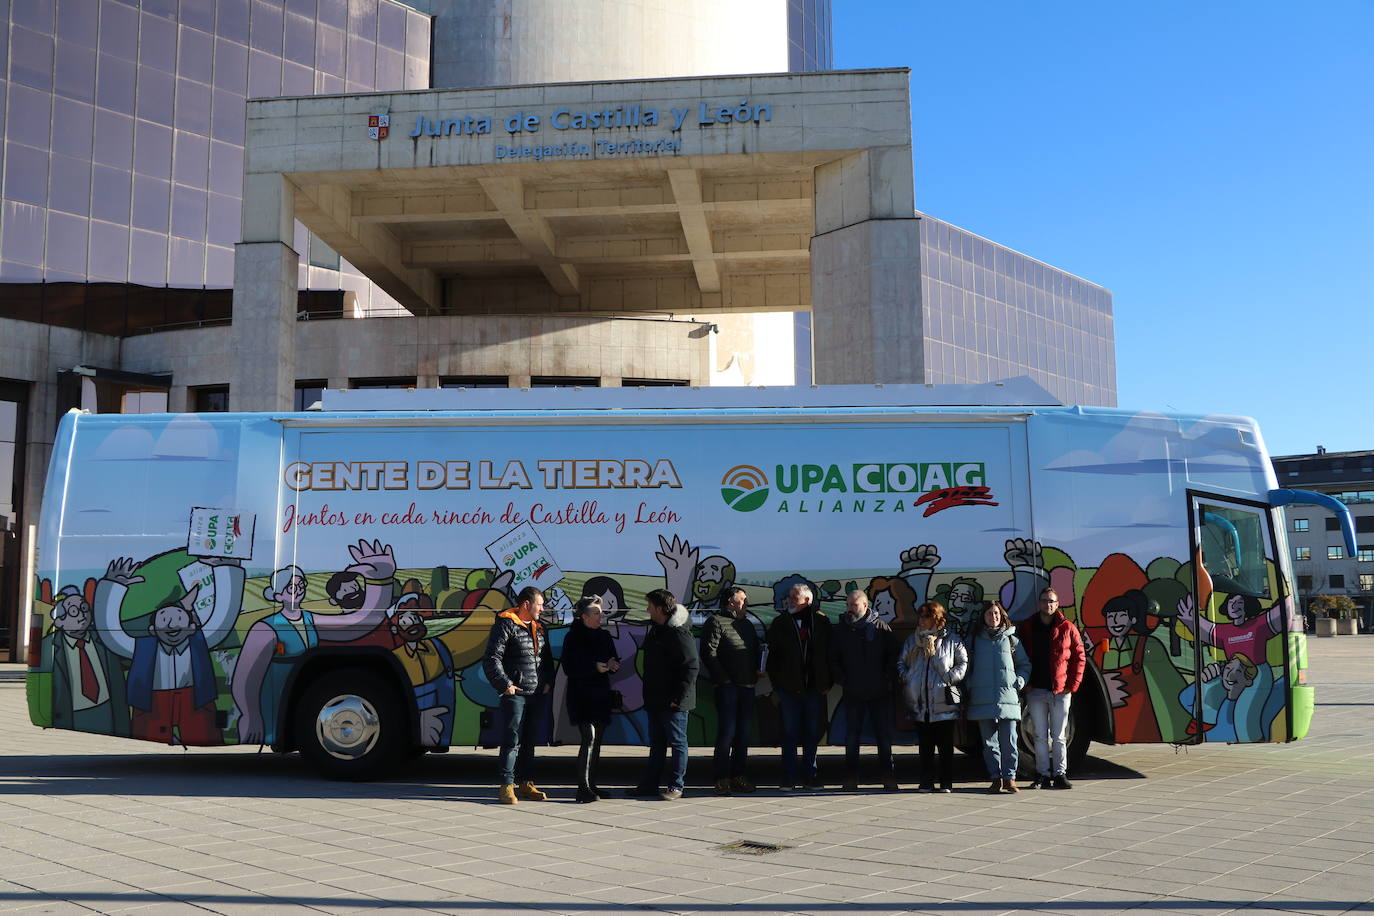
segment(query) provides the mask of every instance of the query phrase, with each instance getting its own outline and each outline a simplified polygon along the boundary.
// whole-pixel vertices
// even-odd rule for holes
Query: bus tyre
[[[295,709],[294,732],[301,755],[327,778],[365,780],[385,775],[397,765],[410,744],[410,734],[404,705],[393,686],[372,672],[354,668],[329,672],[315,679],[306,687]]]

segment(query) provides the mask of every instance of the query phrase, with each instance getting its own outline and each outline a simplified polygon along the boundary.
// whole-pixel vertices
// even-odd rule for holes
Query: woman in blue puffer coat
[[[978,723],[984,747],[984,760],[992,781],[988,791],[993,794],[1019,792],[1014,780],[1018,764],[1017,731],[1021,715],[1020,692],[1027,682],[1031,668],[1028,656],[1017,637],[1005,609],[997,602],[989,602],[976,626],[970,644],[970,670],[965,681],[968,694],[967,719]]]

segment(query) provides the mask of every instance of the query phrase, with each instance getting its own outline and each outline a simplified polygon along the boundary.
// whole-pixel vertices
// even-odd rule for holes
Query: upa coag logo
[[[765,503],[769,494],[768,477],[759,469],[749,465],[739,465],[726,472],[722,479],[721,494],[724,501],[732,509],[742,512],[754,511]]]

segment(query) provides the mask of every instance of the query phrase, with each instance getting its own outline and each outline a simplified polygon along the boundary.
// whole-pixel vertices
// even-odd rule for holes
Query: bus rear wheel
[[[294,733],[301,755],[324,776],[339,779],[364,780],[386,775],[398,764],[409,743],[409,730],[404,706],[394,688],[372,672],[360,669],[344,669],[326,673],[314,680],[305,689],[295,709]]]

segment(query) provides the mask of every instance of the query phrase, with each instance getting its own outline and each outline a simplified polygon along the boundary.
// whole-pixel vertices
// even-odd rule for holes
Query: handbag
[[[957,707],[961,705],[962,697],[961,690],[955,685],[949,685],[944,687],[944,694],[946,705]]]

